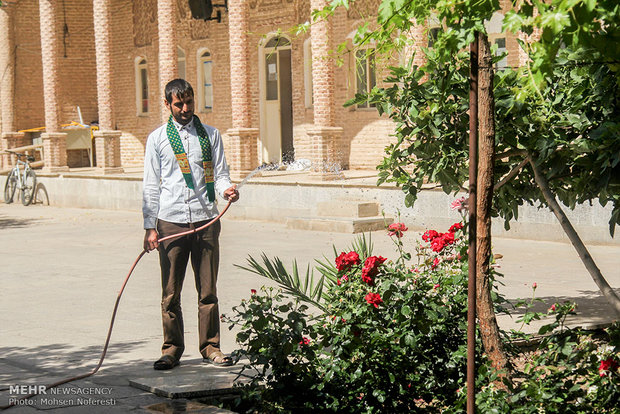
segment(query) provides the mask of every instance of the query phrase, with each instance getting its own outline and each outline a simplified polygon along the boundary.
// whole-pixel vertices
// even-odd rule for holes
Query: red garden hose
[[[135,267],[147,251],[143,250],[134,261],[122,285],[117,297],[114,307],[107,336],[103,350],[97,366],[91,372],[58,381],[52,384],[44,386],[48,389],[74,381],[86,378],[95,374],[101,366],[104,360],[110,340],[115,318],[120,300],[125,287]],[[232,203],[231,199],[219,214],[213,219],[201,227],[168,236],[158,239],[158,243],[168,240],[198,232],[203,230],[215,223],[223,216]],[[39,392],[35,392],[19,398],[5,406],[0,407],[2,411],[18,404],[19,401],[31,398],[39,394]]]

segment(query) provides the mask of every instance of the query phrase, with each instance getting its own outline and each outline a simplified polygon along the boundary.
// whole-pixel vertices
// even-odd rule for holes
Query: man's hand
[[[239,193],[236,188],[236,185],[231,186],[231,187],[224,191],[224,199],[228,201],[235,202],[239,199]]]
[[[158,235],[156,230],[154,229],[146,229],[145,233],[144,242],[144,250],[148,252],[149,252],[157,248],[159,244],[157,240],[158,240]]]

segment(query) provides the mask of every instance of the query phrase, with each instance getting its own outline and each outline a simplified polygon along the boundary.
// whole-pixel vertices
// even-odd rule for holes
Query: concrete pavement
[[[139,211],[97,210],[1,204],[0,209],[0,252],[2,271],[0,345],[0,406],[7,403],[10,385],[43,385],[68,376],[90,371],[98,360],[108,327],[114,301],[131,264],[141,250],[143,234],[141,215]],[[107,358],[101,370],[95,376],[67,386],[100,390],[97,398],[114,400],[114,406],[88,404],[88,412],[163,412],[170,400],[129,386],[131,378],[158,378],[173,382],[211,372],[202,363],[197,348],[196,295],[191,276],[187,278],[182,298],[185,313],[186,351],[180,367],[166,374],[152,370],[152,362],[158,356],[161,340],[159,268],[156,253],[145,256],[134,272],[121,301]],[[537,295],[548,303],[535,305],[537,309],[544,310],[555,301],[570,300],[578,302],[578,315],[569,322],[580,325],[606,323],[614,317],[570,245],[563,243],[494,238],[494,252],[504,256],[499,263],[504,276],[500,290],[508,299],[530,296],[532,283],[538,283]],[[224,217],[221,238],[222,254],[218,288],[221,313],[227,313],[253,290],[274,283],[233,266],[244,263],[248,255],[258,256],[264,251],[269,257],[278,256],[288,265],[295,257],[302,267],[325,255],[332,260],[332,244],[340,250],[348,248],[355,237],[350,234],[289,230],[283,224],[252,221],[229,220]],[[591,253],[612,287],[620,288],[620,248],[616,245],[591,246]],[[36,400],[38,405],[15,408],[8,412],[83,412],[84,407],[73,400],[73,407],[54,406],[52,401]],[[391,240],[382,232],[373,232],[374,252],[393,259],[396,253]],[[234,334],[224,326],[222,330],[222,346],[225,353],[235,349]],[[183,399],[186,412],[217,412],[210,408]],[[512,318],[499,317],[503,328],[518,327]],[[405,237],[405,244],[411,243],[420,235],[409,231]]]

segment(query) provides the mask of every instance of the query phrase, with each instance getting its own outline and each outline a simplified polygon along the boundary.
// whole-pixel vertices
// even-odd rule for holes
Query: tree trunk
[[[610,286],[605,279],[582,241],[566,215],[557,202],[555,197],[551,191],[547,179],[536,164],[536,159],[530,155],[530,164],[533,168],[535,180],[543,195],[549,207],[559,221],[562,228],[576,250],[583,263],[605,298],[615,311],[616,315],[620,316],[620,299],[616,293]]]
[[[491,361],[493,367],[499,371],[501,376],[507,374],[508,362],[503,347],[491,297],[490,268],[491,246],[491,214],[494,180],[495,131],[494,116],[493,73],[490,48],[487,36],[483,34],[480,39],[479,66],[479,95],[478,106],[479,128],[477,200],[477,257],[476,261],[477,281],[477,298],[476,302],[482,342],[486,353]]]

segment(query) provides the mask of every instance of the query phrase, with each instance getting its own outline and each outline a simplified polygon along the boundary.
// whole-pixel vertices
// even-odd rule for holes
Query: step
[[[384,230],[388,225],[394,222],[393,218],[380,216],[373,217],[355,218],[333,217],[288,217],[286,222],[287,228],[303,230],[324,231],[343,233],[350,233],[352,234],[371,231]]]
[[[335,201],[321,202],[317,203],[317,212],[319,216],[330,217],[364,218],[375,217],[379,215],[379,204],[375,202],[353,201],[346,201],[341,200]]]

